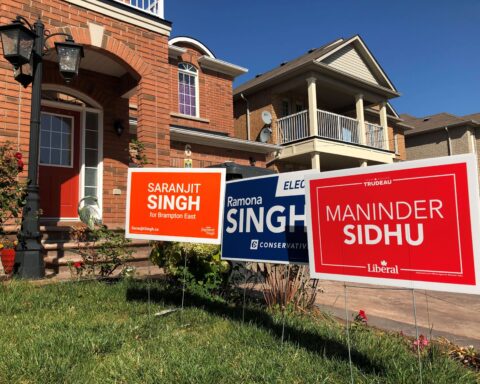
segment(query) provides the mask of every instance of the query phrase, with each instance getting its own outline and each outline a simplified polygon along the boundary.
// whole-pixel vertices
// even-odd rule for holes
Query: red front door
[[[77,208],[79,196],[80,146],[80,113],[61,109],[43,107],[41,116],[39,172],[40,206],[42,210],[42,218],[74,218],[78,217]]]

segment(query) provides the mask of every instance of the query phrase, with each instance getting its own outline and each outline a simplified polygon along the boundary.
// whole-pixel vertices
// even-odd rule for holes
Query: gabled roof
[[[475,120],[470,117],[477,115],[476,116],[480,117],[480,114],[466,115],[468,116],[460,117],[446,112],[442,112],[437,114],[418,118],[407,114],[401,114],[400,116],[404,121],[404,122],[415,129],[405,133],[407,136],[443,129],[446,127],[451,128],[459,127],[469,125],[480,126],[480,119]]]
[[[357,63],[366,66],[366,69],[372,71],[372,78],[378,81],[379,85],[386,86],[394,91],[398,91],[396,89],[373,55],[368,48],[359,35],[355,35],[337,46],[333,49],[324,54],[316,60],[317,62],[332,63],[328,60],[336,54],[334,53],[345,51],[346,48],[350,48],[354,50],[356,54],[358,54],[360,59],[363,59],[363,63]]]
[[[318,48],[310,50],[305,54],[291,61],[284,63],[277,67],[248,81],[234,89],[234,96],[247,91],[274,80],[304,66],[314,63],[326,68],[331,67],[332,70],[343,72],[351,76],[353,74],[344,71],[341,67],[332,65],[334,58],[332,58],[334,54],[347,47],[352,47],[364,66],[369,70],[376,81],[371,84],[386,88],[396,93],[397,91],[382,68],[368,49],[360,36],[357,35],[347,39],[340,38]],[[365,81],[365,79],[359,78],[360,80]]]
[[[480,122],[480,113],[473,113],[475,114],[464,115],[463,118],[464,119],[474,120]]]

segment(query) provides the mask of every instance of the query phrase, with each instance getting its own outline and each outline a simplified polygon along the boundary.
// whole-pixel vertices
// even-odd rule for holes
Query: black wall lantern
[[[123,124],[121,120],[118,120],[114,122],[114,129],[116,134],[120,137],[122,134],[124,130],[124,128]]]
[[[6,60],[8,60],[15,68],[19,68],[21,65],[29,63],[31,58],[35,39],[37,36],[33,30],[28,28],[22,23],[21,19],[17,17],[12,23],[8,25],[0,26],[0,33],[2,41],[3,50],[3,54]]]
[[[75,44],[71,35],[64,33],[46,34],[43,22],[39,18],[32,26],[23,16],[17,16],[15,20],[9,25],[0,26],[0,32],[4,57],[14,66],[14,78],[25,87],[32,83],[28,173],[29,184],[27,188],[26,202],[23,211],[21,228],[18,235],[19,243],[16,250],[14,273],[20,277],[27,278],[40,278],[44,276],[45,272],[43,257],[43,247],[40,240],[41,236],[39,220],[40,203],[38,181],[39,140],[41,109],[41,91],[43,58],[45,51],[45,41],[54,36],[67,36],[67,41],[63,43],[56,43],[57,52],[61,73],[68,84],[78,73],[80,60],[83,55],[83,50],[82,46]]]

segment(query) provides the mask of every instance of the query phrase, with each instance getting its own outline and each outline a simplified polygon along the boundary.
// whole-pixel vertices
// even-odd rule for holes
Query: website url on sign
[[[140,227],[136,226],[132,226],[132,230],[144,231],[153,232],[158,231],[158,228],[150,227],[146,227],[142,226]]]

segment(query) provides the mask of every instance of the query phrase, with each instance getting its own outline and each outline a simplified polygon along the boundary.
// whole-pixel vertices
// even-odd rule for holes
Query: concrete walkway
[[[461,346],[473,345],[476,349],[480,349],[480,326],[478,322],[480,311],[480,297],[473,295],[448,293],[432,291],[416,290],[415,294],[417,318],[419,333],[430,338],[430,328],[433,338],[442,336]],[[404,333],[415,337],[415,330],[412,291],[388,287],[381,287],[368,285],[347,283],[347,305],[350,321],[361,310],[365,311],[368,318],[368,324],[380,328]],[[345,301],[344,284],[340,282],[322,281],[318,285],[325,291],[317,295],[317,307],[340,318],[345,320]]]

